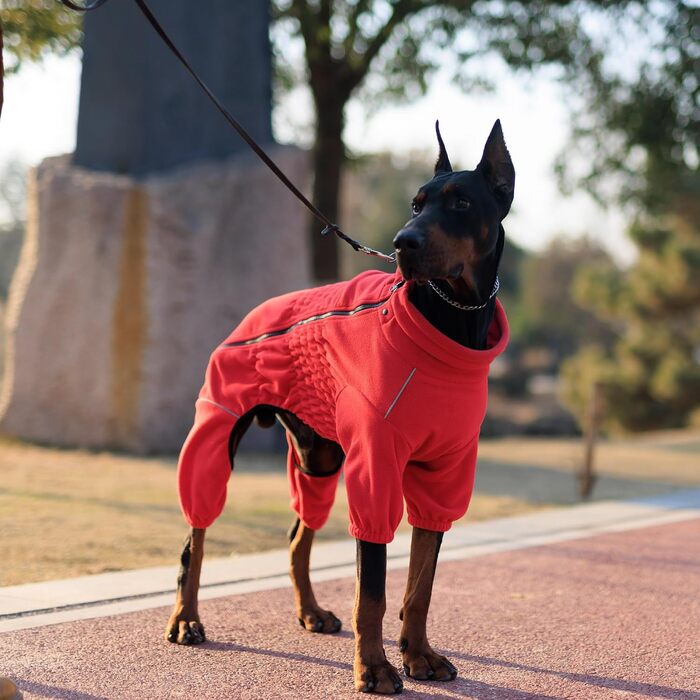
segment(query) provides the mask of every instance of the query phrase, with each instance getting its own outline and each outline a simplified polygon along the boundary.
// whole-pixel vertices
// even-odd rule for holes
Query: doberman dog
[[[513,201],[515,173],[498,120],[488,137],[481,161],[474,171],[453,171],[437,124],[439,154],[433,178],[419,189],[412,203],[412,217],[394,238],[399,271],[393,275],[378,272],[364,273],[351,281],[277,297],[254,310],[212,355],[197,406],[195,424],[184,445],[178,469],[181,506],[192,529],[184,544],[175,606],[164,633],[167,640],[184,645],[205,642],[205,633],[198,614],[198,592],[205,531],[223,509],[227,482],[238,442],[253,420],[266,427],[280,420],[289,441],[288,468],[297,516],[289,532],[292,581],[298,621],[310,632],[333,633],[341,629],[340,619],[317,603],[309,578],[310,551],[315,532],[324,523],[333,500],[340,467],[344,467],[352,534],[357,539],[357,582],[353,621],[355,636],[354,683],[360,692],[401,693],[403,679],[384,654],[382,628],[385,607],[386,547],[402,517],[404,498],[413,529],[407,587],[401,611],[400,652],[406,677],[444,681],[455,679],[457,668],[429,645],[426,624],[436,565],[444,531],[466,511],[472,490],[479,429],[485,412],[488,365],[507,343],[508,329],[504,311],[496,299],[498,267],[504,244],[503,220]]]

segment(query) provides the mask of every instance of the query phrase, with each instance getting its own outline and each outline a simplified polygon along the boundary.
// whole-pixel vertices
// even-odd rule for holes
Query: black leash
[[[355,251],[378,257],[391,262],[395,262],[396,258],[395,254],[386,254],[368,247],[349,237],[335,224],[328,219],[289,179],[279,167],[245,129],[230,113],[194,70],[164,30],[144,0],[133,0],[139,8],[157,33],[235,130],[254,152],[301,202],[307,207],[315,217],[325,224],[322,235],[333,233],[352,247]],[[110,0],[95,0],[83,6],[77,4],[71,0],[58,0],[65,6],[72,10],[79,12],[86,12],[95,10],[106,4]]]

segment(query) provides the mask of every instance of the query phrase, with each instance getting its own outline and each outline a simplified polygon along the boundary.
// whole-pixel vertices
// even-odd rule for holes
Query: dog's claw
[[[443,656],[435,653],[428,645],[419,651],[414,650],[410,655],[406,652],[403,653],[404,659],[403,670],[405,675],[415,680],[451,681],[457,677],[457,669],[450,661]]]
[[[442,656],[440,658],[445,667],[447,668],[450,673],[450,679],[448,680],[453,680],[457,677],[458,673],[457,669],[446,657]]]
[[[342,627],[342,623],[331,611],[327,611],[317,607],[307,611],[303,611],[297,618],[301,627],[313,633],[330,634],[338,632]]]
[[[403,681],[393,666],[387,662],[381,664],[370,666],[360,665],[367,670],[358,674],[357,668],[355,673],[356,683],[356,689],[361,692],[368,693],[393,694],[401,693],[403,689]]]
[[[166,640],[171,643],[175,643],[179,645],[191,645],[200,644],[206,641],[206,635],[203,627],[198,620],[191,620],[174,618],[168,625],[165,636]]]
[[[204,643],[205,639],[204,631],[200,623],[192,622],[189,627],[189,632],[191,640],[191,643],[196,644]]]

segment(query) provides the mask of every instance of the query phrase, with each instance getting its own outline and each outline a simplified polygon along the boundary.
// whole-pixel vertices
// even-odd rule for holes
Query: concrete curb
[[[681,491],[645,500],[600,502],[544,511],[528,515],[486,521],[455,527],[446,535],[440,557],[442,561],[458,560],[486,554],[520,549],[596,535],[676,522],[700,517],[700,489]],[[174,597],[177,566],[151,568],[0,588],[0,632],[38,627],[83,619],[95,618],[171,605]],[[289,586],[287,549],[280,549],[252,555],[206,560],[203,567],[200,599],[206,599],[285,587]],[[355,570],[355,542],[348,540],[317,544],[313,549],[312,580],[322,581],[352,576]],[[399,534],[389,546],[389,570],[407,567],[411,534]]]

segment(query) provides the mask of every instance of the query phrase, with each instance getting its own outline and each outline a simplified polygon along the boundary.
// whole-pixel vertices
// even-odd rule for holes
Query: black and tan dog
[[[413,216],[394,238],[401,279],[370,301],[304,316],[298,309],[312,295],[278,298],[264,307],[280,315],[288,304],[296,304],[294,322],[261,328],[253,316],[214,355],[206,376],[210,391],[199,396],[197,424],[183,450],[191,462],[207,460],[211,447],[225,441],[231,466],[240,437],[255,418],[262,425],[271,425],[277,418],[286,429],[295,467],[309,479],[337,474],[347,453],[346,484],[357,500],[359,487],[367,483],[366,501],[376,500],[376,511],[393,511],[390,527],[396,528],[405,496],[413,531],[407,587],[401,612],[402,626],[399,644],[405,674],[413,679],[452,680],[458,673],[453,665],[429,645],[426,624],[436,564],[443,534],[450,522],[437,522],[411,512],[410,479],[415,479],[438,512],[458,491],[464,495],[463,513],[471,490],[478,432],[485,407],[486,367],[478,382],[484,397],[475,398],[453,368],[448,381],[434,379],[443,355],[418,349],[434,373],[421,385],[415,366],[401,386],[375,402],[377,421],[364,423],[361,441],[372,440],[373,424],[381,432],[390,421],[398,423],[402,415],[415,418],[419,403],[435,405],[435,416],[441,416],[439,404],[449,407],[452,425],[441,443],[436,437],[444,426],[430,424],[429,416],[414,430],[412,445],[438,444],[429,457],[418,446],[412,451],[388,450],[412,469],[401,470],[397,487],[382,491],[382,464],[373,464],[374,477],[363,480],[362,475],[353,438],[339,429],[337,443],[323,416],[308,416],[281,401],[234,405],[225,391],[227,362],[236,360],[239,374],[254,362],[256,371],[264,371],[265,350],[279,341],[299,343],[297,334],[306,333],[304,351],[313,355],[315,339],[322,337],[325,320],[331,318],[333,333],[357,327],[363,318],[382,328],[375,338],[397,338],[400,323],[392,318],[399,286],[403,307],[420,320],[424,333],[449,345],[450,356],[485,353],[492,347],[489,334],[501,318],[505,346],[508,324],[495,298],[498,267],[504,244],[503,220],[513,201],[515,173],[497,120],[488,138],[482,158],[475,171],[453,171],[438,129],[440,152],[433,178],[419,189],[412,203]],[[387,536],[357,537],[357,585],[353,621],[355,636],[354,682],[359,691],[395,694],[403,689],[402,677],[386,658],[383,647],[382,621],[385,611],[386,545],[394,530]],[[206,524],[219,514],[224,499],[218,498],[217,510],[208,518],[187,517],[192,527],[182,554],[177,599],[164,636],[177,644],[197,644],[206,640],[197,605]],[[318,605],[309,580],[309,559],[315,529],[297,517],[290,531],[291,574],[298,620],[311,632],[334,633],[342,627],[339,619]],[[450,479],[464,481],[448,491],[439,468],[460,451],[460,411],[469,412],[477,402],[474,435],[468,442],[463,472],[451,466]],[[198,487],[196,465],[184,478],[189,500]],[[225,490],[225,477],[208,470],[205,477]],[[333,362],[342,349],[326,348],[323,363]],[[344,285],[337,285],[328,293],[333,300],[344,299]],[[378,532],[367,512],[362,532]],[[404,333],[400,340],[408,350],[419,341]],[[352,390],[346,386],[331,395],[345,401]],[[289,388],[299,406],[306,405],[297,386]],[[276,357],[272,363],[276,372],[287,363],[285,357]],[[360,390],[350,396],[369,404]],[[319,390],[310,382],[301,393]],[[391,364],[401,363],[401,357],[389,356]],[[353,376],[361,376],[365,368],[359,366]]]

